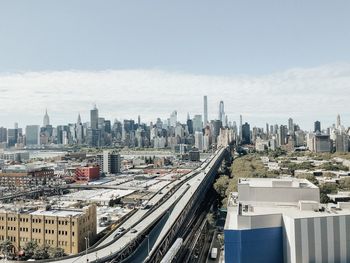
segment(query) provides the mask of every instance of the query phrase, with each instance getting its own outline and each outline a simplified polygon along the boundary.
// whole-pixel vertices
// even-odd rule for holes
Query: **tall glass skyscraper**
[[[205,127],[208,123],[208,108],[207,101],[207,97],[205,94],[204,99],[204,125]]]

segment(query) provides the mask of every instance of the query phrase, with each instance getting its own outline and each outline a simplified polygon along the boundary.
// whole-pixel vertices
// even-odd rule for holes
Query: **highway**
[[[207,159],[201,166],[169,184],[151,198],[149,203],[154,205],[154,208],[144,209],[140,209],[121,225],[117,228],[124,227],[126,232],[115,239],[118,229],[117,229],[94,248],[88,251],[88,253],[83,252],[77,255],[65,258],[54,260],[49,260],[49,262],[68,263],[93,262],[107,262],[115,255],[125,249],[142,235],[158,220],[163,217],[166,213],[171,213],[167,220],[156,241],[154,246],[151,247],[151,253],[163,239],[166,234],[177,219],[191,198],[193,194],[198,188],[212,166],[217,162],[218,158],[222,158],[222,154],[227,148],[221,148],[212,156]],[[38,262],[48,262],[47,260]]]

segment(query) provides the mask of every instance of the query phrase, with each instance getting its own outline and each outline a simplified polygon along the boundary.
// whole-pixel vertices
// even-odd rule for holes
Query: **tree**
[[[216,192],[220,195],[221,198],[224,198],[226,195],[226,190],[228,186],[229,182],[229,177],[225,175],[226,176],[220,176],[216,181],[214,184],[214,188]]]
[[[327,203],[331,201],[327,195],[332,193],[336,193],[337,191],[337,186],[334,184],[327,183],[320,185],[319,190],[320,188],[320,199],[321,203]]]
[[[49,254],[51,258],[58,258],[66,256],[65,252],[63,251],[65,250],[59,247],[54,247],[49,249]]]
[[[6,256],[6,257],[12,253],[13,245],[11,241],[7,239],[3,241],[0,245],[1,252]]]
[[[208,213],[206,217],[208,222],[212,227],[215,223],[214,215],[212,213]]]
[[[48,259],[50,257],[49,252],[50,247],[48,245],[44,245],[40,247],[37,247],[35,251],[34,252],[33,258],[37,260]]]
[[[306,179],[315,185],[318,185],[319,184],[317,179],[316,178],[313,174],[301,173],[303,174],[298,174],[297,178],[304,179]]]
[[[32,241],[27,242],[24,247],[23,250],[26,258],[32,258],[37,248],[38,248],[38,244],[36,242],[31,240]]]

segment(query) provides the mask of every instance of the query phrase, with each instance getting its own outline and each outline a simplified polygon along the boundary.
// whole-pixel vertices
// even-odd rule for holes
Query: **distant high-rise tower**
[[[43,120],[43,127],[45,127],[49,125],[50,125],[50,121],[47,111],[47,110],[46,108],[45,114]]]
[[[190,118],[190,116],[188,112],[187,121],[187,127],[189,134],[193,134],[193,122]]]
[[[247,122],[243,125],[242,126],[242,144],[250,144],[251,142],[251,137],[250,126]]]
[[[171,127],[176,127],[177,121],[177,112],[175,109],[175,112],[174,110],[170,116],[170,123],[169,123]]]
[[[243,123],[242,119],[242,115],[240,115],[240,119],[239,134],[239,138],[242,143],[243,136],[241,135],[243,135],[242,132],[243,126],[242,128]]]
[[[338,130],[341,126],[341,119],[339,113],[337,116],[337,125],[336,127]]]
[[[90,125],[91,129],[93,129],[97,130],[98,128],[98,110],[95,104],[94,107],[91,111],[90,109]]]
[[[202,132],[203,126],[202,120],[202,116],[200,115],[195,115],[193,119],[193,131],[195,132],[197,131]]]
[[[207,97],[205,94],[204,99],[204,125],[205,127],[208,123],[208,108],[207,101]]]
[[[80,113],[79,114],[77,119],[76,128],[76,134],[77,144],[82,144],[83,142],[84,136],[83,125],[82,125]]]
[[[77,124],[82,124],[81,119],[80,112],[78,115]]]
[[[219,113],[218,118],[223,124],[225,121],[225,117],[224,106],[224,102],[222,101],[220,101],[219,108]]]
[[[292,118],[289,118],[288,121],[288,129],[289,135],[294,135],[294,123]]]
[[[27,125],[26,128],[26,145],[39,145],[40,143],[40,138],[39,125]]]
[[[320,134],[321,130],[321,125],[320,121],[316,121],[314,124],[314,131],[315,133],[319,132]]]
[[[269,129],[269,125],[270,124],[266,123],[266,134],[268,138],[270,134]]]

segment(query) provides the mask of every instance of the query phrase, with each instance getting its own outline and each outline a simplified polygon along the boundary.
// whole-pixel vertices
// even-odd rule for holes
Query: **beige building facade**
[[[17,252],[21,251],[27,242],[34,241],[40,246],[45,245],[52,247],[59,247],[64,249],[65,253],[70,254],[75,254],[85,250],[86,246],[85,242],[85,238],[89,238],[90,244],[95,240],[97,227],[96,222],[96,205],[91,205],[79,210],[39,210],[23,212],[4,211],[0,211],[0,242],[7,239],[11,241]]]

